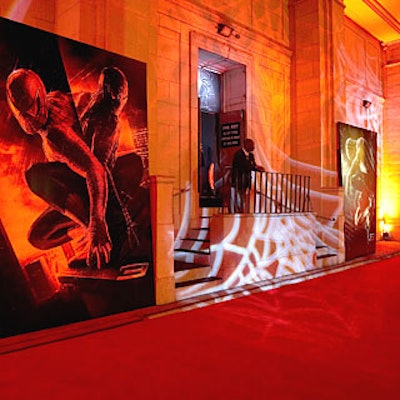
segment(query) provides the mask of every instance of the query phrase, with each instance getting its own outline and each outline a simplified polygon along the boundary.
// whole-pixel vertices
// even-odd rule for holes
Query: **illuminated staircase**
[[[185,237],[180,239],[180,246],[174,250],[174,263],[176,295],[178,300],[181,298],[188,297],[182,293],[190,293],[190,288],[194,286],[198,287],[200,284],[202,291],[213,287],[221,281],[221,278],[211,275],[210,254],[209,223],[209,217],[202,217],[202,222],[201,227],[191,228]]]
[[[211,262],[210,241],[210,216],[200,218],[198,227],[189,228],[182,238],[178,238],[174,252],[174,270],[176,294],[176,299],[179,300],[192,297],[200,293],[204,294],[212,291],[224,289],[222,283],[222,279],[217,276]],[[305,269],[323,268],[332,266],[338,264],[338,256],[337,251],[322,240],[317,235],[315,242],[316,265],[310,265]]]
[[[317,236],[316,250],[316,254],[317,254],[316,258],[317,260],[316,267],[319,268],[330,266],[338,264],[338,256],[336,251],[329,246],[321,242]]]

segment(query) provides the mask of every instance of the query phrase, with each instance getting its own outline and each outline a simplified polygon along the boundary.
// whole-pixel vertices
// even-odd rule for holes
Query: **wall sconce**
[[[369,109],[372,103],[370,100],[364,99],[362,102],[363,107],[367,109]]]
[[[233,27],[230,26],[223,23],[218,23],[217,28],[217,33],[224,37],[228,38],[233,35],[236,38],[240,38],[240,35],[236,33],[233,32],[235,32]]]

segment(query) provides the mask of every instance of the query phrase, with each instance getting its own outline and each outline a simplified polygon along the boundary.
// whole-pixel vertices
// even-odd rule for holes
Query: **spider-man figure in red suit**
[[[113,258],[121,262],[121,254],[125,241],[129,242],[129,250],[139,244],[129,213],[121,200],[121,193],[115,186],[114,174],[120,171],[118,182],[125,183],[127,157],[136,175],[130,186],[136,190],[139,186],[143,170],[140,157],[132,152],[119,160],[115,157],[119,139],[119,116],[126,103],[128,94],[128,85],[125,75],[117,67],[107,67],[101,71],[97,92],[93,94],[79,121],[71,95],[58,91],[47,92],[44,83],[36,73],[28,69],[18,69],[12,72],[7,79],[6,90],[8,103],[21,128],[29,135],[38,134],[42,140],[42,147],[48,162],[35,164],[26,172],[26,180],[31,190],[51,205],[32,225],[29,235],[30,243],[41,249],[48,249],[65,243],[71,240],[70,232],[78,226],[85,227],[87,235],[86,265],[99,268],[112,264]]]

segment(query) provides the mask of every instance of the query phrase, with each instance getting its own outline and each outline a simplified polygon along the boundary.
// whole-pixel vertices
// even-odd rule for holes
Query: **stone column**
[[[173,186],[174,178],[167,176],[150,176],[150,183],[151,205],[152,226],[153,256],[155,292],[156,305],[171,303],[175,301],[174,255],[174,235],[173,212]]]
[[[337,121],[345,120],[346,91],[345,82],[344,37],[344,7],[343,0],[291,0],[289,4],[290,16],[290,41],[293,52],[291,88],[292,144],[292,156],[295,161],[297,173],[311,175],[312,204],[321,228],[330,230],[333,235],[330,239],[332,247],[336,248],[341,260],[343,251],[343,207],[342,194],[338,184]]]
[[[292,70],[292,119],[293,123],[292,142],[292,150],[293,158],[302,163],[318,167],[313,173],[312,180],[313,187],[317,190],[321,187],[331,187],[337,185],[336,133],[336,122],[340,117],[340,104],[345,104],[343,97],[345,92],[340,83],[341,72],[338,64],[344,39],[343,28],[344,11],[343,0],[291,0],[290,5],[290,38],[293,51]]]

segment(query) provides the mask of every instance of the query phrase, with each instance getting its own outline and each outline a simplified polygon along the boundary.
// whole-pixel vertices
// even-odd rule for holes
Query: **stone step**
[[[331,257],[335,257],[338,255],[334,253],[327,253],[325,254],[321,254],[317,255],[317,260],[320,259],[322,259]]]
[[[194,281],[194,280],[206,278],[210,276],[212,270],[210,265],[205,265],[195,263],[191,266],[187,266],[187,268],[182,270],[175,271],[174,275],[175,283],[182,283],[188,281]]]
[[[186,237],[180,240],[185,241],[192,241],[197,242],[210,243],[210,240],[208,239],[197,238],[191,237]]]
[[[202,279],[195,279],[191,281],[188,281],[184,283],[178,284],[175,291],[176,299],[178,301],[205,294],[215,292],[216,288],[222,283],[222,279],[215,277],[207,277]]]
[[[176,288],[178,288],[206,283],[216,281],[221,281],[222,279],[218,277],[203,277],[205,278],[200,278],[186,281],[182,282],[177,282],[175,285]]]
[[[176,272],[188,270],[193,269],[210,267],[210,265],[206,264],[199,263],[187,262],[179,260],[175,260],[174,263],[174,271]]]
[[[178,249],[174,249],[175,254],[177,252],[189,253],[203,255],[208,255],[210,254],[210,250],[209,248],[199,249],[199,250],[188,248],[189,249],[183,248],[176,248]]]

